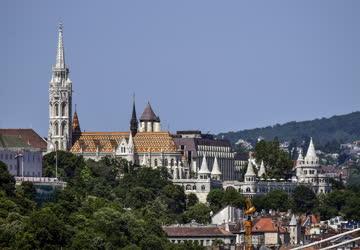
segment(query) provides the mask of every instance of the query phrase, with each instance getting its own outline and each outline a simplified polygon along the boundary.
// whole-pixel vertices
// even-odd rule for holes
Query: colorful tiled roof
[[[142,152],[177,152],[177,149],[174,141],[172,137],[169,132],[138,132],[135,136],[134,138],[135,152],[141,153]]]
[[[22,147],[26,144],[27,146],[40,149],[45,151],[47,148],[47,144],[45,140],[32,129],[0,129],[0,136],[7,138],[2,141],[6,144],[1,146],[5,147]],[[13,138],[17,136],[17,139]]]
[[[76,153],[80,153],[82,147],[82,152],[87,153],[94,153],[97,151],[97,147],[99,147],[99,152],[104,153],[113,153],[116,148],[121,141],[125,138],[127,140],[129,137],[129,132],[82,132],[74,141],[70,152]],[[152,152],[176,152],[177,150],[173,139],[168,132],[138,132],[133,139],[135,148],[135,152],[139,153]]]

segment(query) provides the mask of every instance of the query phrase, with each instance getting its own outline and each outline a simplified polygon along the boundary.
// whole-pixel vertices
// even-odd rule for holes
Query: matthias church
[[[160,117],[154,111],[149,102],[138,119],[134,99],[133,101],[129,126],[129,131],[117,131],[107,132],[101,131],[85,132],[80,129],[80,120],[76,110],[72,113],[72,95],[73,87],[69,75],[69,69],[65,62],[65,56],[63,32],[63,28],[60,24],[58,32],[58,40],[55,64],[52,68],[52,75],[49,85],[49,126],[47,144],[48,151],[57,150],[65,150],[89,159],[98,160],[106,156],[123,158],[133,163],[146,167],[166,167],[174,183],[183,186],[186,193],[195,193],[201,202],[206,202],[206,197],[210,190],[217,187],[234,188],[247,196],[266,193],[275,189],[279,189],[290,192],[299,184],[310,185],[316,193],[327,192],[331,189],[327,178],[320,173],[319,159],[316,155],[312,140],[305,158],[299,156],[294,169],[296,173],[291,180],[274,181],[262,178],[266,175],[266,168],[263,163],[258,167],[255,159],[249,158],[247,166],[241,161],[237,160],[230,144],[227,140],[216,139],[210,135],[205,135],[198,131],[178,131],[175,135],[162,129]],[[241,169],[246,167],[246,173],[243,181],[241,181]],[[259,168],[256,176],[253,166]]]

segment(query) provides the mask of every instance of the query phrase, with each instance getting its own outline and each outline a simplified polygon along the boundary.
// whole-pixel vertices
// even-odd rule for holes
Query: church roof
[[[156,116],[149,102],[148,103],[143,112],[140,118],[140,121],[149,121],[160,122],[160,120],[158,116]]]
[[[81,132],[80,125],[77,113],[75,110],[73,117],[72,129],[73,133],[79,133]]]
[[[79,137],[76,138],[71,149],[71,152],[76,153],[80,153],[82,148],[82,153],[95,153],[97,149],[97,144],[99,146],[100,153],[113,153],[114,151],[121,142],[123,138],[129,139],[129,132],[82,132]],[[134,153],[157,152],[177,152],[175,144],[171,135],[167,132],[139,132],[132,138],[134,145],[135,149]]]

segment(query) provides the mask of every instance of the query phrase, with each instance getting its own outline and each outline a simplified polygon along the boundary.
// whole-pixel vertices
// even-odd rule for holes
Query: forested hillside
[[[327,146],[332,146],[360,139],[360,112],[355,112],[345,115],[339,115],[328,118],[324,118],[307,121],[297,122],[293,121],[281,125],[279,124],[262,128],[249,129],[233,132],[222,133],[217,136],[222,137],[230,140],[232,143],[236,143],[239,139],[243,139],[253,143],[256,142],[257,138],[262,137],[266,140],[273,140],[276,136],[280,142],[285,141],[290,141],[294,140],[299,143],[311,136],[314,140],[318,148],[323,148]]]

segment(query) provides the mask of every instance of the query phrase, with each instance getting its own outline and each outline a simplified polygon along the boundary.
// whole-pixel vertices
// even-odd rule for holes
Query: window
[[[174,166],[174,159],[171,159],[170,164],[170,166]]]
[[[250,188],[248,186],[246,189],[246,192],[251,192]]]
[[[65,135],[66,123],[65,122],[61,124],[61,134],[62,136]]]
[[[158,160],[156,158],[154,161],[154,166],[157,167],[158,165]]]
[[[202,192],[203,191],[206,189],[205,185],[202,185],[201,188]]]
[[[193,190],[196,190],[196,185],[193,185]]]
[[[59,116],[59,107],[57,103],[54,105],[55,112],[55,116]]]
[[[61,108],[61,114],[62,116],[66,116],[66,104],[67,103],[63,102]]]
[[[189,185],[186,185],[186,190],[191,190],[191,185],[187,184]]]
[[[168,159],[165,159],[164,161],[164,165],[167,166],[168,166]]]
[[[54,131],[55,129],[55,135],[59,135],[59,127],[58,123],[55,123],[54,127],[55,127]]]

